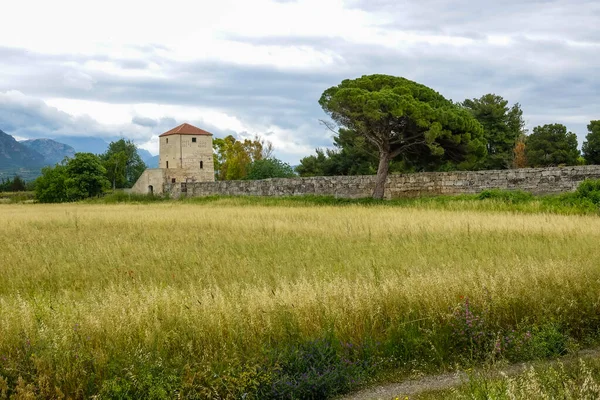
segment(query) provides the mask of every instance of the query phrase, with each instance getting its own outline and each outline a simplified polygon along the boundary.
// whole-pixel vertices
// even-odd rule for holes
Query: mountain
[[[108,147],[108,143],[102,139],[94,137],[65,136],[64,136],[54,138],[55,141],[66,144],[73,148],[77,152],[87,152],[95,154],[100,154],[105,153]]]
[[[41,169],[44,165],[44,156],[17,141],[11,136],[0,130],[0,178],[13,178],[16,174],[27,180],[34,179],[40,175]]]
[[[147,150],[138,147],[137,150],[138,154],[143,161],[145,162],[145,160],[153,157],[151,153]]]
[[[155,155],[157,156],[152,156],[151,158],[144,160],[148,168],[158,168],[159,164],[159,155]]]
[[[158,168],[159,160],[159,156],[154,156],[148,151],[144,149],[138,147],[137,151],[141,158],[147,166],[149,168]]]
[[[75,149],[68,145],[49,139],[36,139],[32,140],[27,140],[20,142],[20,143],[37,152],[43,156],[46,164],[49,165],[54,165],[62,161],[66,157],[72,158],[75,153]]]
[[[36,151],[18,142],[16,139],[0,130],[0,168],[4,169],[25,168],[41,168],[44,164],[44,157]]]

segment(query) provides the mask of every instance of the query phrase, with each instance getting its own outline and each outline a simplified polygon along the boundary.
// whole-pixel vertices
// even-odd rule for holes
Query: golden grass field
[[[203,394],[207,397],[239,397],[233,386],[254,385],[242,372],[260,364],[266,349],[322,338],[329,333],[342,343],[384,342],[390,346],[378,356],[382,367],[398,368],[407,363],[440,367],[450,364],[451,338],[436,334],[456,306],[468,297],[472,304],[491,307],[494,326],[515,327],[556,322],[579,340],[597,327],[600,308],[600,218],[593,216],[532,215],[374,206],[243,206],[232,199],[203,204],[167,203],[110,205],[96,204],[30,204],[0,205],[0,393],[34,393],[41,397],[83,397],[98,393],[119,377],[134,379],[145,363],[174,371],[183,386],[201,387],[218,375],[224,378]],[[422,337],[426,346],[413,356],[392,343],[410,335]],[[148,397],[170,397],[168,390]]]

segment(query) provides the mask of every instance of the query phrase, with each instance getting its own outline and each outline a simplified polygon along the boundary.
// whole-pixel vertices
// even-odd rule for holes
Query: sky
[[[507,0],[494,2],[479,0],[252,0],[187,1],[119,0],[88,1],[74,0],[20,0],[3,5],[0,26],[0,129],[18,138],[59,138],[66,135],[101,137],[108,141],[124,137],[155,154],[158,150],[158,135],[186,121],[222,137],[230,134],[243,139],[258,135],[274,143],[276,157],[293,164],[319,147],[332,146],[332,134],[319,121],[328,118],[317,103],[322,92],[346,79],[377,73],[401,76],[429,86],[455,102],[492,92],[522,106],[528,128],[548,123],[563,123],[583,141],[590,119],[600,119],[600,0]]]

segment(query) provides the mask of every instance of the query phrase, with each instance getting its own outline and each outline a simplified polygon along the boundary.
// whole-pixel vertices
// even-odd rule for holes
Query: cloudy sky
[[[375,73],[398,75],[425,84],[457,102],[492,92],[522,104],[528,126],[561,122],[583,139],[590,119],[600,119],[600,2],[596,0],[507,0],[494,2],[481,0],[251,0],[188,1],[118,0],[88,1],[74,0],[18,0],[3,5],[0,26],[0,129],[19,138],[54,137],[77,135],[107,138],[127,137],[156,154],[157,135],[183,122],[190,122],[219,136],[230,134],[246,137],[258,134],[273,142],[280,158],[293,164],[316,148],[331,145],[331,135],[318,121],[325,117],[317,102],[321,92],[345,79]]]

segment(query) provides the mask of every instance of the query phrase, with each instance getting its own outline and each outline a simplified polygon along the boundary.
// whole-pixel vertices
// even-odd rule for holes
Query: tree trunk
[[[375,187],[372,198],[380,200],[384,198],[385,184],[388,176],[390,159],[390,155],[389,151],[384,151],[380,151],[380,155]]]

